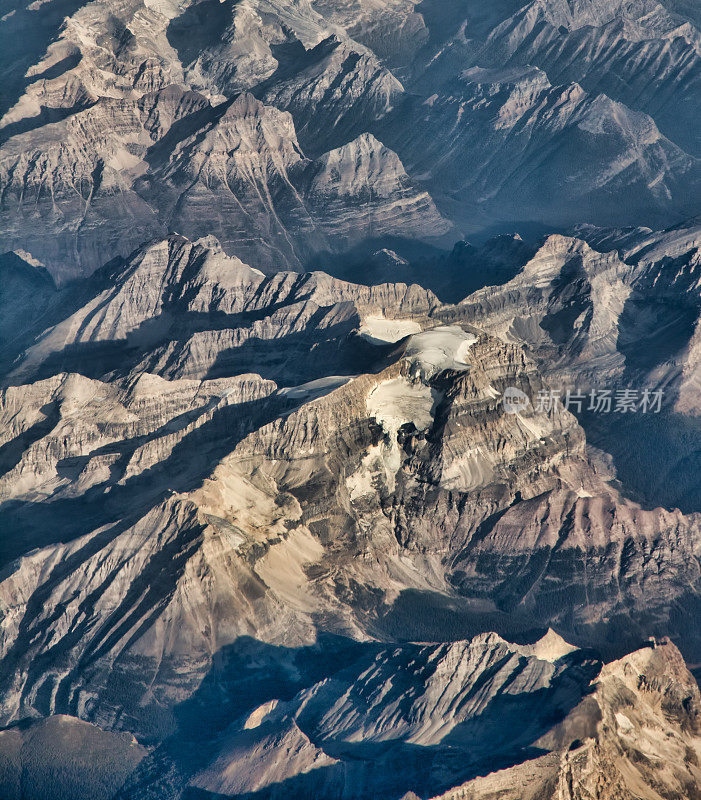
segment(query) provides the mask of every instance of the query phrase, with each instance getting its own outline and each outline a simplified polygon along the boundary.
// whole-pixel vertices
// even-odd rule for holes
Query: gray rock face
[[[226,249],[268,269],[287,266],[300,267],[316,251],[354,245],[363,239],[399,234],[432,238],[446,233],[449,227],[425,192],[413,185],[395,154],[367,135],[313,163],[302,154],[290,116],[245,94],[213,106],[203,95],[171,87],[133,99],[104,99],[44,131],[16,135],[5,146],[1,180],[4,186],[5,239],[12,248],[28,246],[63,280],[91,270],[118,254],[126,255],[139,244],[169,229],[192,237],[217,234]],[[360,207],[366,224],[351,227],[346,219]]]
[[[553,661],[523,657],[516,649],[492,633],[471,640],[441,645],[407,645],[361,656],[356,663],[305,690],[288,702],[273,701],[258,708],[225,733],[212,762],[194,777],[192,786],[228,796],[288,784],[303,775],[306,792],[333,790],[337,797],[364,797],[369,791],[398,796],[411,785],[423,794],[460,775],[479,770],[479,764],[494,764],[493,740],[501,739],[503,758],[534,741],[541,729],[549,727],[548,714],[576,706],[589,679],[597,673],[600,666],[579,655]],[[292,757],[280,759],[283,747]]]
[[[512,219],[573,224],[583,218],[605,225],[613,218],[624,225],[643,218],[653,225],[663,221],[670,203],[679,215],[695,213],[695,204],[687,189],[698,182],[699,162],[661,134],[651,116],[636,112],[602,94],[589,93],[577,84],[552,84],[545,72],[531,66],[510,66],[491,69],[478,66],[458,70],[454,49],[446,49],[437,56],[421,79],[421,92],[431,97],[413,103],[410,113],[420,124],[406,127],[401,116],[385,136],[414,172],[423,175],[436,198],[445,193],[456,206],[462,224],[470,225],[469,216],[485,211],[497,220]],[[616,197],[626,196],[626,209],[615,210]],[[441,133],[446,130],[454,132],[450,137]]]
[[[423,3],[420,9],[428,30],[427,42],[413,55],[413,68],[402,80],[411,98],[408,111],[399,112],[393,132],[380,137],[398,151],[408,168],[422,175],[435,198],[450,197],[450,207],[465,227],[477,228],[474,217],[486,211],[485,226],[501,219],[572,223],[583,217],[600,224],[619,224],[629,215],[629,224],[666,224],[663,208],[676,207],[678,217],[698,212],[690,188],[698,183],[699,142],[692,119],[698,117],[699,56],[698,31],[688,14],[660,3],[501,3],[486,9],[477,2],[441,8],[437,3]],[[407,115],[421,124],[403,125]]]
[[[532,64],[545,70],[555,83],[577,82],[589,91],[601,92],[635,110],[652,112],[662,131],[692,155],[698,157],[701,143],[692,122],[699,114],[698,95],[700,43],[697,21],[670,3],[651,2],[587,2],[577,3],[553,2],[528,4],[492,30],[480,55],[482,62],[493,58],[497,63]]]
[[[13,364],[7,380],[12,383],[75,368],[94,377],[145,369],[165,377],[207,377],[217,373],[240,373],[245,362],[283,383],[328,376],[328,363],[318,362],[318,353],[331,352],[339,370],[346,371],[372,359],[374,350],[362,340],[351,342],[348,336],[360,325],[361,313],[382,312],[421,317],[439,305],[436,296],[416,285],[386,284],[370,287],[353,285],[321,273],[283,272],[268,276],[225,254],[217,240],[212,237],[192,242],[177,234],[108,265],[85,284],[65,291],[54,313],[55,322],[33,339]],[[8,358],[14,359],[22,343],[8,347]]]
[[[91,272],[117,254],[124,256],[150,238],[177,231],[193,239],[214,233],[228,252],[266,271],[307,266],[318,253],[340,253],[369,240],[386,246],[393,237],[437,241],[455,225],[473,230],[508,221],[666,225],[682,215],[696,213],[700,150],[694,135],[700,70],[698,20],[688,9],[649,2],[617,5],[534,3],[519,9],[507,2],[489,11],[400,2],[368,4],[250,2],[246,3],[149,4],[134,0],[118,6],[95,2],[73,10],[55,39],[15,83],[2,119],[0,233],[7,250],[26,249],[60,280]],[[344,194],[328,173],[328,161],[339,158]],[[355,215],[363,221],[356,229],[346,221]],[[26,24],[20,16],[9,26]]]
[[[194,786],[227,795],[247,790],[299,786],[311,795],[316,785],[350,798],[391,784],[396,797],[410,784],[425,796],[439,788],[447,775],[472,770],[482,757],[495,766],[496,758],[490,744],[496,736],[507,750],[532,741],[540,753],[520,764],[490,771],[440,795],[443,800],[463,798],[585,798],[595,792],[603,798],[654,797],[652,786],[675,798],[684,798],[698,784],[699,690],[673,645],[637,651],[602,668],[592,692],[578,703],[575,699],[596,667],[574,654],[545,660],[543,656],[523,658],[518,649],[492,634],[447,646],[405,646],[388,655],[382,652],[349,689],[347,682],[359,667],[348,669],[298,695],[292,702],[271,702],[259,708],[225,736],[213,761],[195,777]],[[536,740],[544,708],[559,708],[564,719]],[[282,743],[291,747],[289,760],[271,764]],[[514,726],[504,724],[516,707],[525,713]],[[372,766],[362,755],[374,749],[380,754]],[[382,697],[384,713],[377,713],[377,697]],[[425,727],[425,710],[431,712],[431,725]],[[411,770],[418,759],[422,762],[414,777]],[[286,731],[278,740],[271,732]]]
[[[442,313],[446,320],[476,321],[499,336],[523,344],[551,375],[568,385],[574,383],[585,389],[600,384],[636,380],[642,385],[665,387],[668,403],[677,410],[694,414],[696,399],[696,337],[701,299],[698,270],[698,226],[693,224],[659,234],[643,230],[614,232],[584,227],[578,231],[584,238],[550,236],[517,276],[501,287],[488,287],[465,298],[460,304]]]
[[[571,712],[554,730],[539,741],[538,745],[551,752],[517,766],[477,778],[440,796],[440,800],[501,798],[534,800],[539,797],[584,798],[595,793],[604,798],[654,797],[657,791],[678,799],[694,794],[699,782],[697,759],[698,713],[698,687],[682,664],[677,651],[668,645],[637,651],[622,659],[606,665],[599,675],[596,690]]]
[[[347,179],[342,196],[321,182],[326,161],[318,167],[303,156],[290,116],[238,92],[254,87],[282,68],[271,52],[291,40],[302,50],[328,37],[330,30],[310,7],[289,12],[284,9],[229,6],[182,8],[167,5],[151,8],[133,2],[114,12],[102,4],[79,10],[33,72],[40,76],[54,69],[53,79],[30,82],[27,92],[3,119],[5,138],[0,176],[3,192],[3,237],[10,249],[27,245],[61,280],[91,271],[117,254],[125,255],[147,239],[171,230],[194,236],[217,234],[228,251],[269,269],[304,264],[314,252],[352,245],[363,238],[395,235],[437,237],[450,229],[424,191],[414,189],[395,155],[373,140],[340,154],[355,161],[337,165],[346,175],[368,175],[356,187]],[[333,51],[315,73],[315,50],[301,62],[312,64],[311,91],[322,91],[319,80],[335,86],[352,64],[357,74],[346,76],[353,90],[338,84],[339,102],[355,97],[357,106],[345,110],[348,120],[332,146],[345,145],[365,131],[365,119],[374,107],[379,115],[401,86],[362,46],[359,54],[335,38],[323,45]],[[336,205],[341,218],[374,198],[366,227],[350,231],[340,218],[337,230],[324,204]],[[209,22],[199,29],[203,41],[198,45],[187,33],[198,14]],[[286,89],[279,80],[269,93],[272,100]],[[399,176],[396,197],[389,190]],[[329,105],[328,118],[340,113]]]
[[[698,367],[699,292],[698,277],[698,225],[692,222],[661,232],[639,229],[609,231],[582,225],[576,237],[550,236],[515,278],[499,287],[485,288],[469,296],[461,303],[438,313],[449,323],[473,321],[500,337],[523,345],[547,375],[560,401],[566,401],[568,391],[591,443],[613,455],[619,477],[634,496],[650,508],[661,505],[689,510],[699,509],[698,458],[698,406],[700,373]],[[609,391],[612,413],[596,413],[592,392]],[[617,401],[627,391],[633,396],[635,413],[616,413]],[[639,413],[644,397],[661,399],[654,414]]]
[[[374,54],[362,47],[348,43],[333,35],[308,52],[299,47],[298,58],[289,62],[260,89],[266,102],[289,111],[292,115],[301,141],[306,150],[315,153],[345,144],[385,118],[402,99],[404,88],[397,78],[385,68]]]

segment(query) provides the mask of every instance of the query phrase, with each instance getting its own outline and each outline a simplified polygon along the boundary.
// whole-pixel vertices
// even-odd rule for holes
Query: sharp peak
[[[572,252],[585,253],[594,252],[587,242],[582,238],[570,235],[556,233],[547,235],[538,248],[536,256],[540,253],[567,253]]]
[[[329,151],[321,156],[322,159],[330,155],[345,154],[354,153],[359,150],[376,151],[386,151],[395,155],[397,154],[388,147],[373,134],[369,132],[364,132],[340,146]]]
[[[548,627],[547,631],[540,639],[529,645],[510,645],[510,647],[525,656],[534,657],[540,660],[551,661],[556,661],[572,652],[579,649],[575,646],[570,644],[552,628]]]
[[[240,117],[248,115],[257,115],[264,113],[268,110],[273,110],[281,115],[288,113],[279,110],[273,106],[267,105],[262,101],[257,98],[250,92],[243,90],[233,98],[228,100],[223,103],[224,108],[222,119],[229,117]],[[219,108],[223,107],[220,104]]]
[[[184,235],[177,232],[172,232],[167,235],[150,241],[130,254],[125,260],[126,264],[142,263],[149,255],[167,251],[169,260],[180,258],[183,253],[187,251],[194,255],[199,254],[207,258],[211,256],[220,256],[230,262],[254,271],[259,272],[256,268],[252,267],[241,260],[238,256],[227,254],[218,238],[211,234],[195,239],[191,239]]]
[[[196,239],[191,239],[187,236],[176,231],[171,231],[165,235],[154,238],[142,245],[134,251],[136,253],[166,246],[178,246],[197,245],[211,249],[222,249],[219,240],[213,235],[206,235]]]
[[[342,38],[337,32],[333,32],[312,48],[312,52],[316,51],[321,52],[325,50],[332,50],[342,46],[348,47],[349,43]]]

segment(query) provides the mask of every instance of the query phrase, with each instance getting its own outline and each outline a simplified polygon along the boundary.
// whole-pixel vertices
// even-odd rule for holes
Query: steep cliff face
[[[549,236],[516,277],[501,286],[480,289],[455,306],[442,309],[437,315],[447,322],[475,322],[499,337],[521,344],[545,372],[554,392],[554,402],[568,403],[586,429],[590,443],[612,454],[619,477],[630,493],[649,508],[660,505],[688,510],[699,509],[698,458],[699,336],[698,225],[692,222],[659,233],[645,229],[609,230],[582,225],[575,236]],[[598,406],[599,392],[608,393],[612,405]],[[627,395],[633,402],[623,414],[618,399]],[[530,402],[542,402],[542,397],[530,394]]]
[[[277,73],[259,89],[266,102],[289,111],[293,116],[301,142],[309,152],[319,154],[326,149],[341,146],[379,124],[402,99],[404,88],[400,82],[372,52],[334,34],[309,51],[298,48],[298,59],[288,59]]]
[[[493,58],[503,62],[536,65],[545,70],[555,83],[576,81],[589,91],[602,92],[636,110],[651,110],[664,133],[690,153],[698,157],[700,142],[691,122],[699,113],[698,99],[699,61],[701,47],[698,29],[690,17],[679,13],[672,3],[662,3],[652,2],[586,2],[573,4],[564,2],[529,3],[492,30],[480,54],[483,59]]]
[[[423,175],[435,197],[447,196],[459,211],[461,224],[471,226],[470,215],[486,212],[492,218],[572,224],[584,218],[605,225],[613,218],[626,225],[643,218],[655,224],[665,218],[662,209],[672,202],[680,215],[693,213],[695,206],[687,188],[698,181],[698,161],[662,135],[651,116],[630,109],[603,94],[589,93],[579,85],[551,83],[546,73],[532,66],[482,67],[461,68],[454,48],[446,48],[437,55],[421,79],[422,99],[413,103],[410,113],[420,124],[406,127],[400,114],[395,127],[380,135],[398,151],[413,172]],[[626,208],[615,210],[616,196],[626,195]]]
[[[377,143],[353,148],[348,142],[365,133],[368,120],[386,114],[402,85],[367,50],[344,35],[339,39],[312,7],[256,4],[145,5],[136,1],[114,9],[100,2],[77,10],[38,64],[28,72],[26,91],[2,119],[4,144],[0,164],[3,239],[10,248],[26,247],[61,280],[88,273],[118,254],[125,255],[148,239],[174,230],[193,237],[217,234],[227,251],[268,269],[305,265],[312,253],[351,246],[364,238],[397,235],[425,238],[440,236],[450,229],[425,192],[413,186],[395,155]],[[300,129],[315,157],[344,144],[353,149],[339,152],[352,161],[338,165],[347,177],[343,194],[322,183],[327,159],[317,165],[302,153],[292,119],[277,108],[301,113],[307,121],[317,93],[325,98],[314,131]],[[342,220],[372,197],[374,207],[366,228],[353,229]],[[257,86],[265,106],[244,92]],[[336,205],[339,221],[318,205]],[[367,177],[353,185],[353,172]],[[400,178],[395,197],[389,189]]]
[[[90,271],[119,254],[126,255],[140,243],[170,230],[194,237],[215,234],[227,250],[268,269],[304,265],[314,252],[352,246],[366,238],[399,235],[422,238],[439,237],[450,229],[428,195],[409,180],[396,154],[367,135],[313,162],[303,155],[290,115],[245,94],[215,104],[199,93],[172,86],[131,98],[106,98],[46,128],[13,136],[3,148],[0,177],[3,187],[4,238],[9,248],[27,247],[62,280]],[[358,210],[367,217],[366,225],[350,226],[347,220]]]
[[[281,272],[267,277],[234,257],[228,257],[213,236],[192,243],[178,234],[151,244],[126,259],[114,260],[87,282],[56,296],[50,312],[34,327],[29,320],[15,343],[8,343],[5,356],[12,363],[7,382],[13,383],[75,369],[95,377],[149,371],[169,378],[192,377],[202,378],[256,371],[286,385],[327,376],[334,370],[349,375],[374,359],[374,350],[363,339],[350,336],[360,326],[361,316],[394,315],[424,316],[440,304],[434,294],[416,285],[386,284],[370,287],[351,284],[320,273]],[[332,361],[319,361],[320,353]]]
[[[674,388],[675,410],[690,416],[698,416],[699,406],[699,299],[701,292],[699,266],[701,260],[698,222],[694,221],[660,232],[638,229],[620,231],[596,230],[584,226],[580,231],[596,250],[617,250],[620,257],[635,268],[633,287],[626,316],[640,319],[636,329],[623,339],[632,368],[652,368],[655,379]],[[635,351],[631,345],[633,338],[638,339]]]
[[[257,709],[226,732],[212,762],[194,777],[192,786],[227,795],[252,791],[274,791],[304,776],[304,796],[311,796],[316,786],[339,797],[363,797],[370,791],[399,797],[409,787],[423,795],[428,787],[455,781],[457,775],[477,771],[527,747],[549,723],[549,717],[576,704],[600,665],[579,654],[553,661],[523,657],[516,648],[492,633],[471,640],[443,645],[407,645],[362,656],[354,664],[306,690],[287,702],[271,702]],[[278,762],[280,740],[291,749],[295,757]],[[500,740],[499,754],[494,751],[494,740]]]

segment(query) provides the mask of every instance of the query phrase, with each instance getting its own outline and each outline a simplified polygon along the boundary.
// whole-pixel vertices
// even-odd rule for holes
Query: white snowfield
[[[368,395],[367,404],[368,412],[382,424],[388,432],[396,433],[401,425],[412,422],[418,430],[424,430],[431,425],[436,404],[439,398],[439,393],[422,383],[411,383],[405,378],[397,378],[380,384]]]
[[[380,345],[384,344],[395,343],[409,335],[419,333],[422,329],[418,322],[406,319],[388,319],[381,315],[373,315],[366,317],[359,331],[361,336],[372,344]]]
[[[295,401],[299,400],[306,402],[316,399],[344,385],[352,379],[350,376],[327,376],[298,386],[288,387],[280,389],[279,394]]]
[[[366,402],[369,415],[382,425],[386,435],[384,441],[371,449],[362,461],[360,469],[346,481],[352,499],[374,492],[374,481],[379,477],[393,491],[395,484],[395,477],[401,466],[402,455],[398,441],[398,431],[404,424],[411,423],[420,431],[426,430],[432,425],[436,406],[441,398],[441,393],[420,382],[411,382],[403,377],[383,381],[371,391]]]
[[[470,348],[478,340],[474,334],[464,331],[460,326],[441,326],[412,336],[407,345],[405,357],[411,361],[415,368],[417,376],[425,380],[446,369],[454,369],[459,370],[467,368]]]

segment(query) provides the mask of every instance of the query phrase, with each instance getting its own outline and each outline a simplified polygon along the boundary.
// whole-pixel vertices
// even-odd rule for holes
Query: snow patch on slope
[[[361,336],[367,341],[377,345],[395,343],[412,334],[420,333],[422,329],[420,324],[412,320],[404,319],[387,319],[382,315],[373,315],[366,317],[359,331]]]
[[[293,401],[309,402],[323,396],[348,383],[352,378],[349,376],[328,376],[323,378],[318,379],[296,386],[283,388],[279,390],[279,395],[284,396]]]
[[[474,334],[464,331],[460,326],[441,326],[412,336],[405,351],[405,357],[412,361],[416,376],[426,380],[439,372],[448,369],[463,370],[469,365],[469,352],[472,345],[478,340]]]
[[[412,383],[404,377],[400,377],[382,382],[371,391],[366,401],[368,413],[382,426],[386,434],[383,442],[370,449],[362,461],[360,469],[348,478],[346,482],[352,499],[372,493],[378,480],[387,485],[391,492],[394,488],[396,472],[401,468],[402,455],[398,440],[399,429],[404,425],[412,423],[418,431],[426,430],[432,425],[436,406],[441,398],[441,393],[422,383]]]
[[[438,398],[438,392],[421,383],[411,383],[405,378],[398,378],[385,381],[373,389],[367,400],[367,408],[371,415],[381,423],[387,432],[395,435],[401,426],[407,423],[413,423],[418,430],[424,430],[432,425],[434,408]]]

